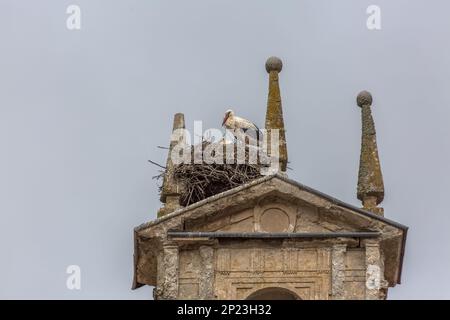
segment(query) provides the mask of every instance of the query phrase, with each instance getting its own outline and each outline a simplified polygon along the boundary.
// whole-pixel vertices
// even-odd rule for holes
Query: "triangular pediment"
[[[379,231],[386,234],[407,229],[407,227],[372,213],[350,205],[282,176],[276,175],[262,178],[247,184],[211,197],[136,228],[137,233],[145,237],[152,237],[164,230],[205,231],[219,231],[272,232],[305,232],[309,230],[318,232],[355,231]]]
[[[275,191],[258,198],[256,202],[249,203],[249,207],[244,209],[230,210],[224,210],[222,214],[203,216],[193,219],[186,219],[184,222],[184,230],[194,232],[244,232],[248,233],[253,232],[281,233],[285,232],[292,233],[315,233],[338,232],[367,231],[367,223],[359,224],[356,222],[334,219],[332,214],[327,208],[319,208],[307,202],[297,199],[297,201],[284,199],[282,194],[276,191]]]

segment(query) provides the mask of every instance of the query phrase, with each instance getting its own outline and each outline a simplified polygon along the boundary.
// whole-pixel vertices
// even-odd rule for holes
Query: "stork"
[[[252,122],[248,120],[241,117],[235,116],[234,112],[231,110],[227,110],[225,113],[222,125],[223,126],[233,132],[236,138],[238,138],[236,134],[238,130],[242,130],[245,134],[248,130],[252,131],[255,131],[256,135],[256,139],[259,140],[259,128]],[[252,137],[255,138],[255,136]]]

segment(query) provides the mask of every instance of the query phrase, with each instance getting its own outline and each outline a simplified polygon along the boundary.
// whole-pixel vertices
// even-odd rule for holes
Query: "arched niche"
[[[247,300],[301,300],[301,298],[295,293],[285,288],[275,287],[268,287],[270,288],[266,288],[260,289],[250,294],[246,299]]]

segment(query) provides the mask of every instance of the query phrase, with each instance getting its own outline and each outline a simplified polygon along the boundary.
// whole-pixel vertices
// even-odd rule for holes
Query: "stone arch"
[[[261,289],[260,289],[253,292],[245,299],[247,300],[301,300],[301,298],[294,292],[288,289],[280,287],[269,287]]]

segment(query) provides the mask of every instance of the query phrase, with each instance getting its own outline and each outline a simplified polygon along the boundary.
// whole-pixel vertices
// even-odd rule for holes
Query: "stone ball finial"
[[[274,71],[281,72],[283,64],[280,58],[273,56],[268,58],[265,65],[266,69],[267,72],[270,73],[270,71]]]
[[[356,100],[359,107],[361,107],[365,105],[371,106],[373,101],[372,96],[369,91],[361,91],[358,95]]]

